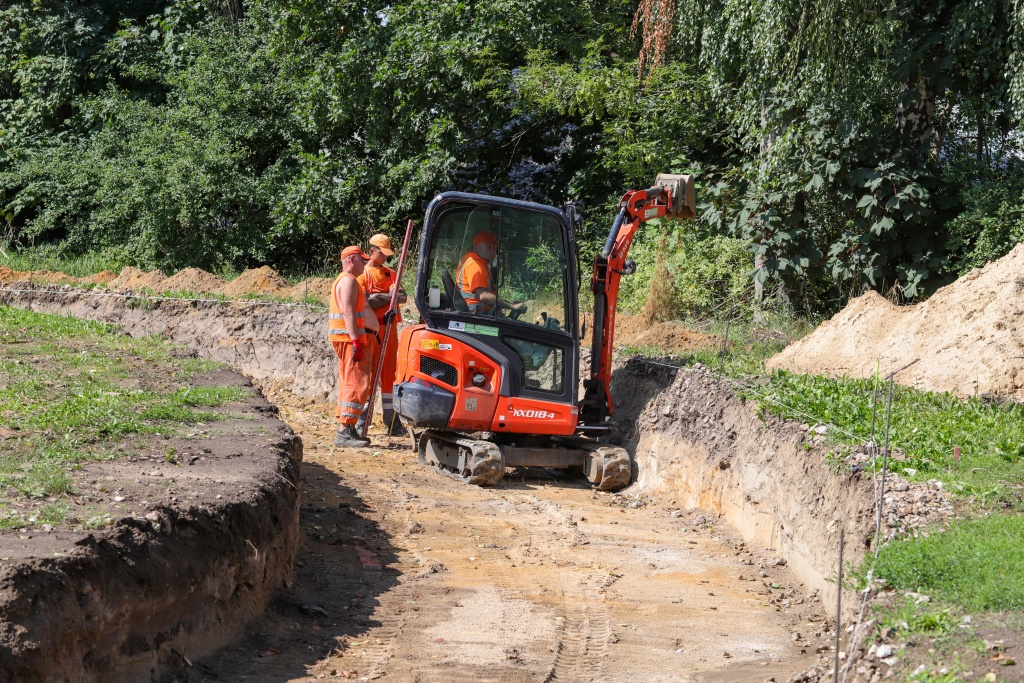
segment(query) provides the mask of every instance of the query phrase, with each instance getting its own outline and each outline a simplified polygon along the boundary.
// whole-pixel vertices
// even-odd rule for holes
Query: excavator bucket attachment
[[[667,215],[681,218],[696,219],[696,213],[694,175],[658,174],[655,185],[668,189],[671,193],[673,201],[668,210]]]

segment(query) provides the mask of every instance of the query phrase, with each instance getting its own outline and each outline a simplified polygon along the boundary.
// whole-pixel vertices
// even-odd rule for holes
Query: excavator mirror
[[[682,218],[696,219],[696,209],[694,179],[694,175],[659,174],[656,179],[655,185],[670,190],[673,199],[672,206],[668,207],[667,215]]]

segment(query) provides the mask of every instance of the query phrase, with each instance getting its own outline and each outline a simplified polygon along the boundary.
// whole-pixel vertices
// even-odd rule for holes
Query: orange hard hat
[[[368,261],[371,258],[365,253],[364,253],[360,247],[355,245],[351,245],[342,250],[340,256],[340,260],[343,261],[347,258],[354,255],[361,257],[364,261]]]
[[[498,244],[498,240],[492,232],[486,230],[477,232],[473,239],[473,245],[476,246],[482,244],[488,244],[496,247]]]

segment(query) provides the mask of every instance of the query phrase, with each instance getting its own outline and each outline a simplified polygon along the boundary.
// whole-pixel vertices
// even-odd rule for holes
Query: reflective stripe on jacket
[[[366,313],[365,293],[355,276],[343,272],[335,281],[331,289],[329,313],[329,328],[328,337],[329,341],[361,341],[366,332],[364,320]],[[358,289],[354,310],[355,323],[358,328],[353,331],[348,329],[337,298],[337,288],[344,277],[349,277],[356,281]]]

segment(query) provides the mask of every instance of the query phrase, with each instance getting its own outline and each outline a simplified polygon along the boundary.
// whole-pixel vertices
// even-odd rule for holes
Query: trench
[[[673,515],[691,516],[701,513],[709,520],[726,523],[740,542],[757,546],[779,561],[803,586],[805,594],[819,596],[820,604],[834,605],[840,532],[846,532],[845,560],[856,561],[871,542],[874,503],[871,481],[835,475],[824,463],[823,453],[798,423],[762,415],[713,376],[699,370],[671,367],[634,357],[615,369],[612,390],[621,442],[634,456],[634,482],[626,495],[649,497],[665,506],[672,500]],[[335,356],[324,341],[327,315],[299,306],[271,306],[239,301],[186,301],[72,291],[56,287],[41,287],[28,294],[0,288],[0,303],[117,324],[133,337],[158,333],[193,350],[202,357],[232,365],[270,392],[287,392],[301,408],[312,409],[329,401],[335,393]],[[854,601],[844,597],[848,615]]]

